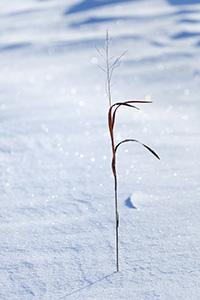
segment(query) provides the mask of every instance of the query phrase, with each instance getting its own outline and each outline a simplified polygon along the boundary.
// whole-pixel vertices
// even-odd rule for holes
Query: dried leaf
[[[160,159],[156,152],[153,150],[148,146],[142,143],[137,140],[133,139],[126,139],[122,141],[116,145],[115,150],[115,154],[118,148],[122,143],[129,142],[136,142],[140,144],[150,151],[154,156],[160,160]]]

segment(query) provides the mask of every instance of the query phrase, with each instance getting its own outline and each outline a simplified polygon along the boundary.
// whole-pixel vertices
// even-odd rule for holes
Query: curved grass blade
[[[122,141],[115,146],[115,154],[118,148],[122,143],[129,142],[136,142],[143,146],[153,154],[156,158],[160,160],[160,158],[154,150],[153,150],[148,146],[142,143],[137,140],[133,139],[126,139]]]
[[[144,103],[152,103],[151,101],[139,100],[128,100],[130,101],[120,102],[115,103],[110,107],[109,112],[109,123],[112,128],[114,127],[116,112],[120,106],[126,106],[134,108],[138,110],[139,110],[139,108],[131,104],[135,103],[139,103],[137,104]],[[116,107],[114,111],[112,115],[112,110],[115,105]]]
[[[115,119],[117,110],[120,106],[125,106],[137,109],[138,111],[139,109],[139,108],[135,106],[124,102],[125,103],[121,102],[123,103],[117,103],[117,106],[114,111],[112,117],[112,128],[114,128]]]

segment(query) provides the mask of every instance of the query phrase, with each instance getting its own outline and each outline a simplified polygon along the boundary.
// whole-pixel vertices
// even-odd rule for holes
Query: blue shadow
[[[131,201],[131,199],[129,196],[125,201],[125,206],[127,206],[129,208],[133,209],[137,209],[133,204]]]
[[[88,19],[84,21],[80,21],[71,23],[70,27],[75,28],[79,27],[79,26],[84,24],[85,25],[89,25],[98,24],[106,22],[116,22],[120,20],[126,20],[124,21],[136,19],[136,16],[135,18],[129,17],[123,17],[120,16],[116,17],[94,17],[88,18]]]
[[[83,1],[70,7],[65,13],[66,15],[68,14],[79,13],[79,12],[88,10],[104,6],[109,5],[110,5],[134,1],[139,1],[137,0],[106,0],[102,1],[98,0],[83,0]],[[200,3],[200,0],[166,0],[172,5],[185,5],[196,4]]]
[[[199,20],[189,19],[183,19],[179,21],[179,23],[183,23],[196,24],[200,23],[200,21]]]
[[[31,47],[31,43],[15,43],[11,44],[0,47],[0,52],[7,51],[17,50],[18,49],[27,48]]]
[[[184,31],[182,32],[181,32],[177,34],[172,36],[172,39],[178,39],[189,38],[193,37],[198,36],[200,35],[200,33],[192,32],[188,32]]]
[[[196,4],[200,3],[200,0],[168,0],[168,2],[172,5],[185,5]]]
[[[99,279],[94,282],[92,282],[85,286],[74,291],[59,298],[56,300],[61,300],[62,298],[62,300],[79,292],[92,286],[106,279],[107,279],[113,275],[117,273],[118,272],[113,272],[113,273],[106,275],[106,276]]]
[[[68,14],[77,13],[79,12],[88,10],[103,6],[108,5],[120,3],[125,2],[138,1],[136,0],[106,0],[102,1],[96,0],[83,0],[83,1],[79,3],[74,5],[68,9],[65,13],[66,15]]]
[[[102,17],[104,18],[97,17],[93,17],[88,19],[83,22],[75,22],[71,24],[71,27],[75,27],[74,28],[78,27],[83,24],[85,25],[89,25],[94,24],[108,22],[115,22],[119,20],[120,18],[120,20],[124,19],[128,19],[127,18],[123,18],[119,17],[118,18],[114,17]]]

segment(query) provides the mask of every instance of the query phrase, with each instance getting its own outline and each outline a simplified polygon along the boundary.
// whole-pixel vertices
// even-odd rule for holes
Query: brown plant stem
[[[118,203],[117,186],[117,178],[115,175],[115,205],[116,221],[116,261],[117,273],[119,270],[119,218],[118,207]]]
[[[108,98],[109,104],[108,119],[108,123],[110,135],[112,152],[112,170],[114,178],[114,190],[115,212],[115,224],[116,252],[116,265],[117,273],[119,270],[119,224],[118,201],[118,184],[116,168],[116,152],[119,146],[124,143],[129,142],[134,142],[138,143],[144,147],[152,153],[156,158],[160,159],[158,155],[151,148],[135,139],[127,139],[123,140],[116,145],[114,141],[114,126],[116,117],[116,113],[119,107],[123,106],[130,107],[137,109],[139,109],[132,104],[139,103],[151,103],[151,101],[142,100],[131,100],[127,101],[119,102],[112,104],[111,93],[111,82],[112,76],[114,69],[119,66],[119,62],[121,58],[126,52],[122,53],[122,55],[116,58],[112,57],[109,57],[109,47],[111,40],[107,30],[106,37],[105,46],[104,51],[105,49],[105,54],[103,55],[100,50],[96,48],[99,53],[104,60],[106,65],[104,70],[100,65],[100,69],[106,73],[106,90]],[[110,65],[110,60],[112,62]]]

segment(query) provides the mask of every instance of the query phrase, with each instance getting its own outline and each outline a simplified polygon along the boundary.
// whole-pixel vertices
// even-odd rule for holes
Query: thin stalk
[[[115,199],[115,210],[116,234],[116,266],[118,272],[119,270],[119,220],[118,207],[117,188],[117,177],[115,165],[115,149],[113,132],[112,128],[110,126],[110,120],[108,120],[109,127],[110,131],[111,140],[113,159],[113,165],[112,165],[114,177],[114,181]],[[106,37],[105,53],[106,55],[106,67],[107,81],[106,79],[107,85],[107,92],[109,103],[109,108],[111,109],[112,104],[111,93],[111,78],[114,67],[113,65],[111,69],[110,67],[109,60],[110,62],[109,53],[109,44],[110,40],[109,38],[108,31],[107,30]]]
[[[112,152],[113,156],[112,163],[112,169],[114,177],[114,184],[115,202],[115,214],[116,232],[116,266],[118,272],[119,270],[119,222],[118,203],[118,193],[117,176],[115,163],[116,161],[116,154],[114,140],[113,130],[112,123],[112,119],[109,118],[108,122],[109,122],[110,135],[111,139]],[[111,106],[110,111],[112,110],[112,107]]]
[[[116,232],[116,263],[117,273],[119,270],[119,222],[118,203],[118,189],[117,182],[116,163],[116,154],[114,140],[113,128],[114,124],[113,124],[112,105],[109,110],[108,116],[109,132],[110,130],[111,144],[113,157],[112,162],[112,169],[114,177],[114,185],[115,203],[115,214]]]
[[[117,186],[117,176],[115,176],[115,206],[116,222],[116,261],[117,273],[119,270],[119,218],[118,207],[118,203]]]
[[[114,136],[114,126],[116,117],[116,113],[120,106],[133,107],[131,108],[139,109],[133,104],[138,103],[152,103],[149,101],[141,100],[130,100],[121,102],[117,102],[112,105],[111,90],[111,85],[112,75],[115,68],[119,66],[119,61],[126,52],[125,52],[120,56],[115,59],[114,62],[110,63],[115,57],[109,57],[109,48],[111,40],[109,36],[107,30],[106,37],[105,46],[104,48],[105,54],[103,55],[100,50],[96,48],[99,53],[104,60],[106,65],[105,69],[99,66],[101,70],[103,70],[106,74],[106,90],[109,102],[108,121],[108,125],[110,134],[112,153],[112,170],[114,178],[114,195],[115,213],[116,231],[115,235],[116,241],[116,265],[117,273],[119,270],[119,224],[118,201],[118,184],[116,168],[116,151],[120,145],[126,142],[137,142],[143,146],[153,154],[156,158],[160,159],[158,155],[151,148],[144,144],[134,139],[126,139],[115,145]]]
[[[106,56],[106,65],[107,81],[107,91],[109,103],[109,107],[111,107],[112,103],[111,96],[111,83],[110,72],[109,57],[109,37],[108,32],[107,30],[106,39],[106,50],[105,48]]]

